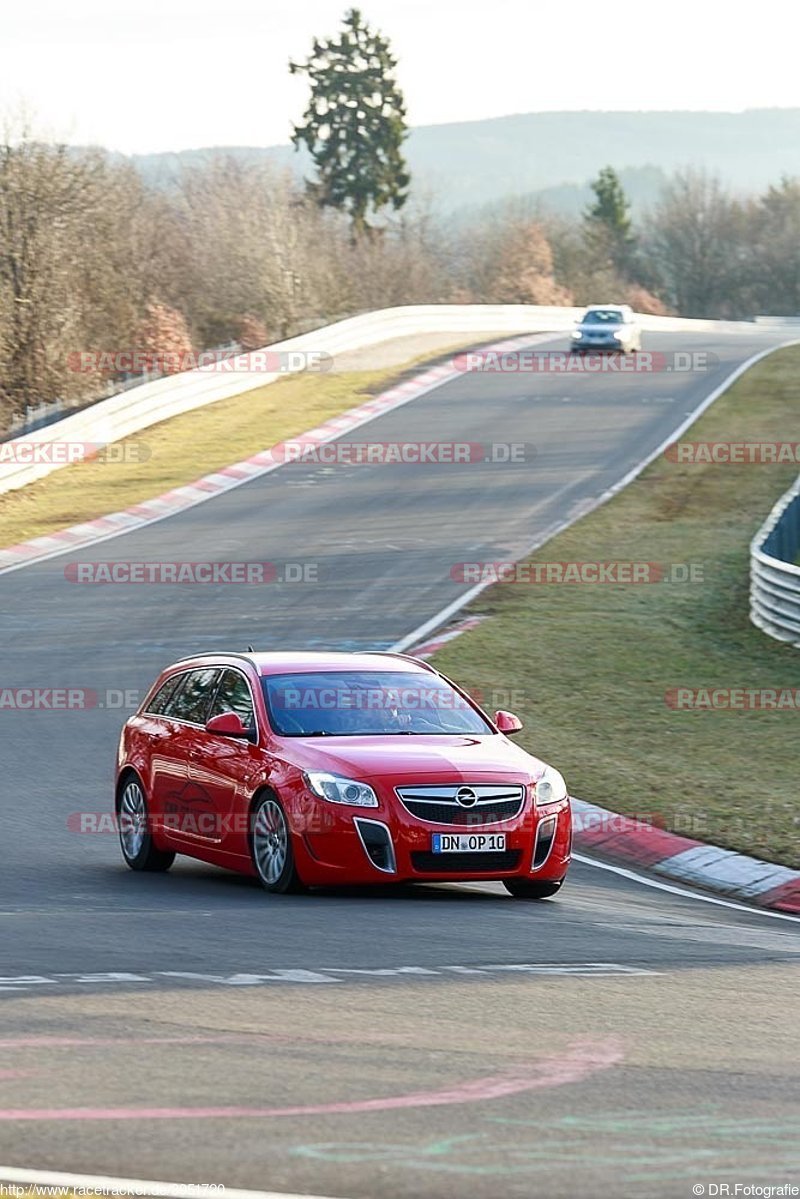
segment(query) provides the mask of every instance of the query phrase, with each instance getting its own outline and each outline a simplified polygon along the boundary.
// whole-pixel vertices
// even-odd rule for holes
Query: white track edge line
[[[791,915],[720,898],[659,881],[625,868],[614,865],[574,852],[571,857],[577,862],[607,871],[641,884],[687,898],[729,908],[756,916],[762,916],[791,922],[796,925],[800,925],[800,918]]]

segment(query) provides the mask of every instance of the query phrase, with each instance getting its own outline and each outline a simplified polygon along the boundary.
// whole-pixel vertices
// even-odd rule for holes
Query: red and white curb
[[[284,454],[288,444],[294,449],[325,445],[387,413],[434,390],[445,383],[463,376],[449,361],[432,367],[415,377],[399,384],[371,400],[327,421],[318,427],[266,449],[247,459],[126,509],[0,550],[0,574],[46,559],[113,538],[159,521],[195,506],[285,465]],[[552,338],[553,333],[541,333],[507,339],[486,348],[500,353],[527,347]]]
[[[421,643],[412,650],[408,651],[413,656],[420,659],[426,660],[435,654],[443,645],[474,628],[483,621],[486,617],[482,615],[476,615],[464,619],[456,625]]]
[[[639,819],[623,816],[582,800],[573,799],[574,838],[577,846],[627,864],[635,864],[671,879],[782,912],[800,915],[800,872],[682,836],[651,825]]]

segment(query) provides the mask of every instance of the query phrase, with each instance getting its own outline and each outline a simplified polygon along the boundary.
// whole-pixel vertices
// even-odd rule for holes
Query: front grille
[[[525,788],[517,785],[450,784],[448,785],[412,786],[397,787],[396,792],[405,809],[416,818],[432,824],[474,828],[514,819],[523,808],[525,797]],[[470,795],[464,796],[464,791],[476,796],[470,807],[458,801],[458,794],[469,801]]]
[[[480,827],[484,825],[512,819],[518,815],[521,805],[518,799],[487,805],[477,805],[472,809],[465,809],[453,804],[434,804],[407,802],[403,804],[411,815],[430,823],[451,825],[458,827]]]
[[[521,850],[507,850],[501,852],[451,853],[437,854],[427,851],[412,851],[410,856],[413,869],[420,873],[451,873],[468,874],[482,872],[509,872],[518,869],[521,856]]]

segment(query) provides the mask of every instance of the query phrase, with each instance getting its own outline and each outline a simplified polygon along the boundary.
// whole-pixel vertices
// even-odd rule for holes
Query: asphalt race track
[[[0,1164],[354,1197],[689,1196],[696,1185],[798,1183],[800,1107],[797,922],[664,890],[581,861],[557,901],[521,904],[491,884],[269,898],[253,881],[184,860],[165,876],[134,875],[123,867],[114,835],[75,832],[75,813],[110,811],[114,745],[128,706],[165,663],[184,653],[213,648],[386,648],[470,589],[450,574],[456,563],[513,558],[623,477],[743,361],[781,337],[754,328],[752,335],[649,335],[646,349],[711,351],[717,361],[709,371],[639,375],[470,374],[376,420],[350,440],[525,444],[524,461],[429,465],[288,466],[181,514],[94,547],[2,575],[3,687],[88,688],[99,705],[74,711],[1,711],[3,812],[0,884]],[[273,561],[282,576],[311,563],[317,581],[249,586],[79,585],[64,576],[76,561]]]

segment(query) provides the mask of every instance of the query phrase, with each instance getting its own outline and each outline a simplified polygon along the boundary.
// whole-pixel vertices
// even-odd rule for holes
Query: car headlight
[[[583,332],[579,329],[575,329],[572,334],[573,340],[580,340],[583,336]]]
[[[560,801],[567,797],[567,787],[564,779],[560,772],[554,768],[546,766],[543,773],[534,786],[534,792],[535,802],[539,805]]]
[[[373,789],[364,783],[321,772],[308,772],[305,777],[311,791],[317,796],[330,802],[353,806],[374,808],[379,806],[377,797]]]

